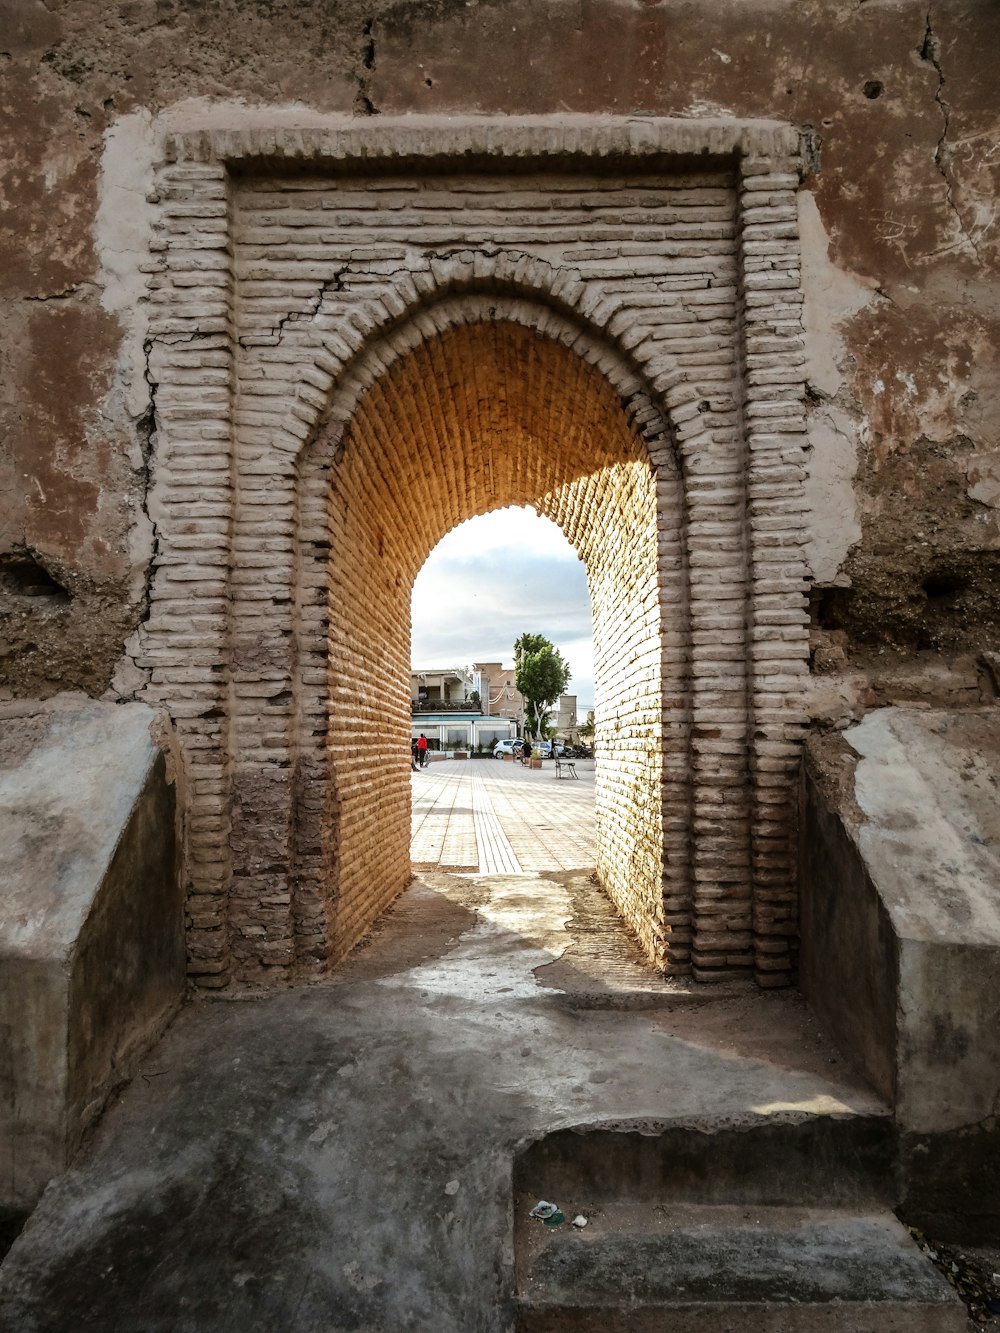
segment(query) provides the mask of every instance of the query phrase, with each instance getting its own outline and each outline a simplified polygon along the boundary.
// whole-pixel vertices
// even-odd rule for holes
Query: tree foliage
[[[547,712],[565,690],[571,677],[570,669],[557,648],[542,634],[521,634],[514,645],[515,683],[525,702],[525,731],[533,738],[543,733]]]

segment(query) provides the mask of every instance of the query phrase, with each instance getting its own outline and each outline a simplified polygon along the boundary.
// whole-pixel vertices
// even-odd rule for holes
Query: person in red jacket
[[[420,767],[426,766],[428,742],[424,734],[420,733],[417,743],[418,755],[418,760]]]

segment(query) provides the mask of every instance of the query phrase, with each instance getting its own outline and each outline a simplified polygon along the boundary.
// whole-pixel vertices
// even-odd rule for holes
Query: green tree
[[[538,634],[522,634],[514,644],[515,683],[525,702],[525,731],[532,739],[543,735],[548,712],[565,690],[571,677],[570,669],[561,654],[547,638]]]

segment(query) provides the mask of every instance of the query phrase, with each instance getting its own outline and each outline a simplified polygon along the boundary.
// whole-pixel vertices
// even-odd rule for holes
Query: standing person
[[[426,765],[428,744],[424,733],[420,733],[417,743],[418,757],[418,761],[421,768]]]
[[[522,766],[529,766],[532,753],[532,747],[529,739],[526,738],[520,756]]]
[[[416,771],[418,767],[418,760],[417,739],[411,737],[411,770]]]

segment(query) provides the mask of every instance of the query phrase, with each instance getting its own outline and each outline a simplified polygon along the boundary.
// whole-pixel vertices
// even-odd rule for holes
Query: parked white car
[[[523,748],[523,741],[519,738],[500,739],[496,744],[493,751],[493,757],[496,759],[502,759],[507,755],[516,756]]]

